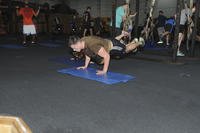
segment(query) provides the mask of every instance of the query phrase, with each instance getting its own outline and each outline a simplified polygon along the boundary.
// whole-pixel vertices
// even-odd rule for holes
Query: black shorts
[[[112,50],[110,51],[110,55],[113,56],[122,56],[126,54],[125,49],[126,51],[126,46],[120,42],[120,41],[115,39],[111,39],[113,46]]]
[[[166,32],[168,32],[172,33],[173,29],[173,25],[169,24],[166,24],[165,27],[164,27]]]
[[[179,28],[179,33],[184,33],[186,31],[187,27],[184,25],[180,25]]]
[[[85,28],[83,29],[88,29],[88,30],[92,28],[91,23],[89,22],[84,22],[83,27]]]

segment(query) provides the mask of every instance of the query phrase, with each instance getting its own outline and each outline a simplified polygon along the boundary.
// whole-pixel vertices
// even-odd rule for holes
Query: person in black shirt
[[[158,15],[156,25],[158,33],[160,40],[158,43],[163,43],[161,39],[162,37],[163,32],[164,34],[165,28],[164,30],[165,23],[167,19],[164,15],[164,13],[161,9],[159,12],[159,17]]]
[[[89,30],[91,36],[92,34],[93,36],[93,32],[91,22],[91,17],[90,10],[91,12],[91,7],[87,7],[87,9],[84,13],[84,17],[83,15],[84,19],[83,24],[84,29],[83,27],[84,30],[83,33],[83,36],[86,36],[86,34]]]

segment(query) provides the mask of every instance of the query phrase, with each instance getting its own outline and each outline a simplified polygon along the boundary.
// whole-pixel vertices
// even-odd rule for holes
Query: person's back
[[[158,23],[157,22],[157,27],[163,27],[165,25],[166,17],[163,15],[159,15],[157,19]]]
[[[111,47],[108,40],[95,36],[89,36],[85,37],[81,38],[82,39],[80,40],[85,42],[85,54],[89,56],[92,56],[92,54],[98,54],[98,52],[102,46],[109,54],[109,52],[111,49]]]
[[[125,14],[125,12],[123,6],[121,6],[117,8],[116,11],[116,26],[115,24],[116,28],[121,28],[122,20],[123,22],[123,17]]]

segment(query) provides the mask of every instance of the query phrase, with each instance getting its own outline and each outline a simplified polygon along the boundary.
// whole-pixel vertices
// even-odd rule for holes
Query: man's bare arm
[[[110,60],[110,56],[108,52],[107,52],[102,46],[98,53],[99,56],[103,57],[104,61],[104,63],[103,70],[99,70],[97,71],[97,75],[101,75],[107,73],[109,65]]]
[[[86,69],[88,66],[90,62],[91,58],[89,56],[85,55],[85,65],[80,67],[77,67],[77,69]]]

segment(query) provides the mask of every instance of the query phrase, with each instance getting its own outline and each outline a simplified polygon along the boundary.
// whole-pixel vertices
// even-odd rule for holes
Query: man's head
[[[91,7],[89,5],[86,10],[90,12],[91,11]]]
[[[124,3],[123,6],[125,10],[127,10],[129,6],[129,3]]]
[[[70,36],[69,39],[69,47],[73,49],[73,51],[80,52],[84,47],[83,43],[78,36]]]
[[[29,2],[26,0],[24,3],[25,7],[29,7]]]
[[[159,12],[159,15],[163,15],[164,13],[161,9]]]

